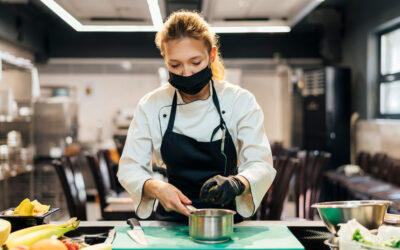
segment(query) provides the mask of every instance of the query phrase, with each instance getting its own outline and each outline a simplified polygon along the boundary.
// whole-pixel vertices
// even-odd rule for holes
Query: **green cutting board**
[[[130,227],[115,227],[116,233],[112,246],[112,249],[116,250],[129,249],[156,249],[160,250],[165,249],[258,249],[282,249],[291,250],[304,248],[301,244],[289,230],[286,226],[271,226],[267,227],[251,226],[242,226],[234,227],[234,232],[231,241],[225,243],[211,244],[198,243],[191,240],[189,234],[189,230],[187,226],[166,226],[162,227],[142,227],[149,245],[148,247],[141,246],[132,240],[126,232]]]

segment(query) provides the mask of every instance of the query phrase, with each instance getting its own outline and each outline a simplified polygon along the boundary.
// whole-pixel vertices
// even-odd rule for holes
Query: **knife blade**
[[[104,244],[112,244],[113,240],[114,240],[115,234],[116,233],[115,229],[111,229],[109,232],[107,237],[105,241],[104,240]]]
[[[141,245],[146,246],[148,246],[148,243],[144,233],[138,220],[134,218],[131,218],[127,220],[128,224],[131,226],[132,230],[128,230],[127,232],[130,237],[136,242]]]

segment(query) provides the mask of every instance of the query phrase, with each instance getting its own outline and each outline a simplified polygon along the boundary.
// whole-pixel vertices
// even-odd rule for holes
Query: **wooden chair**
[[[115,144],[117,148],[117,150],[120,156],[121,156],[123,151],[126,139],[126,137],[116,136],[114,136],[113,139]]]
[[[285,200],[288,193],[289,186],[290,180],[298,166],[298,159],[290,158],[286,156],[277,157],[273,156],[273,165],[277,172],[276,176],[270,188],[267,193],[264,197],[258,209],[251,219],[256,220],[280,220]]]
[[[277,171],[277,174],[273,183],[273,188],[271,193],[271,197],[268,203],[268,207],[269,213],[261,218],[263,220],[267,219],[268,220],[280,220],[282,213],[284,205],[289,189],[289,184],[291,179],[299,165],[299,161],[295,158],[285,157],[280,157],[276,160],[274,165]]]
[[[369,153],[365,152],[359,152],[357,155],[356,164],[361,167],[362,170],[366,173],[370,173],[370,168],[369,170],[371,159],[371,155]]]
[[[273,142],[271,145],[271,151],[272,155],[278,157],[283,148],[283,146],[282,142]]]
[[[109,208],[110,204],[107,200],[107,197],[111,196],[115,196],[115,194],[111,189],[109,177],[108,168],[103,160],[99,161],[96,157],[89,153],[85,153],[86,158],[94,179],[97,191],[101,209],[102,216],[104,220],[126,220],[127,218],[136,217],[136,216],[133,210],[133,204],[128,202],[120,203],[115,206],[119,209],[117,210]]]
[[[387,161],[387,155],[383,153],[377,153],[372,157],[371,161],[370,168],[369,166],[370,172],[369,172],[373,177],[382,178],[382,173],[384,168]]]
[[[398,159],[392,159],[391,157],[390,162],[390,171],[388,171],[386,180],[392,184],[393,184],[400,187],[400,160]]]
[[[110,152],[107,150],[99,150],[97,154],[98,159],[100,164],[103,165],[99,168],[103,168],[106,169],[109,176],[109,180],[110,188],[114,191],[118,193],[117,188],[117,183],[118,181],[116,175],[116,171],[113,170],[117,167],[111,160]]]
[[[331,155],[330,153],[315,151],[305,152],[307,151],[302,151],[298,153],[299,167],[296,174],[295,183],[296,209],[296,217],[312,220],[316,212],[314,209],[311,209],[311,205],[319,201],[320,193],[324,170],[328,164],[330,159]]]
[[[52,162],[52,163],[55,168],[58,175],[66,197],[69,213],[71,217],[76,217],[81,220],[87,220],[86,205],[86,196],[85,187],[80,169],[76,163],[76,159],[68,157],[63,157]]]

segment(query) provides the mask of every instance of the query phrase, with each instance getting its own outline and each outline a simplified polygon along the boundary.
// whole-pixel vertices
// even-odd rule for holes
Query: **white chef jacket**
[[[263,113],[253,94],[246,90],[225,81],[215,81],[214,85],[220,104],[222,114],[235,146],[238,159],[238,174],[246,178],[250,186],[250,193],[240,195],[235,198],[237,212],[244,217],[249,217],[253,215],[271,184],[276,174],[272,164],[272,156],[270,146],[263,125],[264,118]],[[155,159],[158,164],[162,164],[162,160],[160,150],[163,136],[167,128],[175,88],[167,84],[147,94],[140,100],[128,131],[126,142],[119,164],[118,177],[121,184],[131,196],[137,216],[144,219],[151,215],[155,200],[146,196],[142,196],[143,187],[145,182],[152,178],[151,160],[154,152]],[[204,100],[199,100],[188,103],[184,103],[181,96],[177,90],[177,108],[173,132],[185,135],[198,141],[209,142],[213,131],[220,123],[220,117],[212,99],[212,91],[210,87],[210,97]],[[223,136],[220,129],[212,140],[219,140]]]

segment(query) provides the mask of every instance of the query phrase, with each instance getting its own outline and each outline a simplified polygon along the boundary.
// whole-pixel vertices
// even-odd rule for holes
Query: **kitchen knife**
[[[127,220],[128,224],[131,226],[132,230],[128,230],[127,232],[130,237],[137,243],[144,246],[148,246],[148,242],[147,241],[144,233],[138,220],[134,218],[131,218]]]
[[[104,244],[112,244],[113,241],[115,236],[115,229],[111,229],[108,234],[108,236],[104,242]]]

